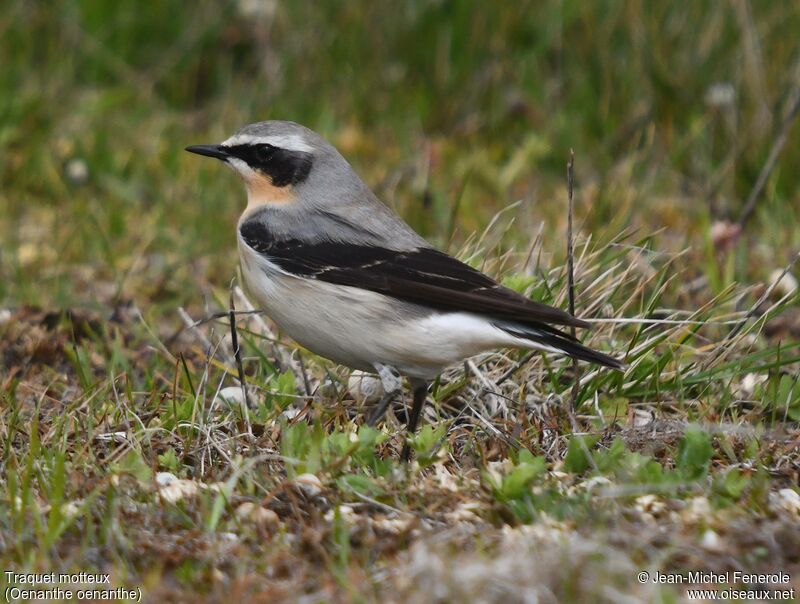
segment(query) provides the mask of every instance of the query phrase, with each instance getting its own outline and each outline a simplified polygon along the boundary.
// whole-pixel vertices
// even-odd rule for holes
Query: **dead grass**
[[[520,367],[514,351],[489,352],[443,374],[424,412],[426,431],[415,442],[418,462],[407,468],[396,462],[403,438],[401,403],[397,404],[380,434],[357,431],[364,417],[341,369],[299,352],[236,294],[248,389],[258,404],[244,417],[224,305],[206,308],[207,322],[196,311],[175,309],[172,320],[151,326],[134,306],[122,304],[110,311],[48,312],[23,308],[7,315],[0,328],[8,405],[2,424],[5,467],[18,477],[7,486],[9,520],[2,532],[10,563],[38,551],[36,565],[113,570],[116,583],[144,586],[150,597],[182,599],[189,590],[212,602],[230,594],[260,601],[321,601],[362,598],[393,601],[449,601],[471,597],[488,601],[609,601],[663,598],[668,588],[634,582],[637,570],[787,570],[797,569],[799,503],[792,487],[798,480],[797,428],[787,421],[793,402],[781,408],[765,385],[794,371],[797,350],[774,345],[776,332],[761,328],[788,305],[763,288],[745,328],[736,329],[748,311],[739,309],[746,292],[732,288],[688,314],[666,309],[660,297],[683,289],[675,259],[663,256],[645,266],[619,257],[646,256],[645,248],[614,243],[598,250],[584,241],[577,246],[576,273],[581,311],[591,316],[649,317],[650,323],[600,321],[587,342],[606,350],[628,350],[629,367],[622,376],[585,366],[581,374],[577,410],[570,420],[571,364],[563,359],[536,355]],[[560,304],[566,283],[562,267],[533,266],[530,280],[512,268],[514,259],[503,262],[518,284],[538,283],[539,297]],[[694,426],[707,436],[708,454],[695,474],[681,474],[687,429]],[[519,450],[541,458],[541,469],[509,486],[524,463]],[[648,478],[635,477],[648,459],[662,469]],[[724,483],[733,470],[736,484]]]

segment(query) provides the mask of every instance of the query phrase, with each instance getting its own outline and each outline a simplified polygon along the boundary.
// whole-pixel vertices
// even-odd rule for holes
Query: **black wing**
[[[289,273],[334,284],[351,286],[376,292],[402,300],[446,311],[464,311],[542,328],[544,323],[581,327],[589,324],[563,311],[529,299],[499,284],[491,278],[450,256],[432,248],[419,248],[404,252],[373,246],[328,241],[312,243],[291,239],[275,239],[266,225],[259,221],[247,221],[240,226],[241,236],[247,245]]]

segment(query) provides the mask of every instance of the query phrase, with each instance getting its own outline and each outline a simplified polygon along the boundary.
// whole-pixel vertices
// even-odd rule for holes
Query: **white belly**
[[[244,280],[250,293],[280,329],[310,351],[349,367],[374,372],[374,363],[390,365],[405,375],[427,379],[435,377],[444,367],[485,350],[500,346],[525,345],[525,341],[507,334],[480,317],[465,313],[436,313],[414,304],[402,302],[374,292],[289,275],[241,242],[239,246]]]

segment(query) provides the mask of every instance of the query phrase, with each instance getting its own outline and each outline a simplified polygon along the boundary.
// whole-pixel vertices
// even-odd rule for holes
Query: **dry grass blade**
[[[241,356],[241,352],[236,325],[236,318],[234,298],[234,282],[232,281],[230,286],[229,305],[229,321],[232,347],[238,373],[238,377],[242,391],[242,398],[241,409],[247,432],[253,447],[255,442],[250,419],[250,410],[255,408],[254,402],[250,399],[247,387],[246,379]]]
[[[575,292],[574,273],[573,230],[574,198],[573,192],[574,184],[574,151],[570,150],[570,158],[567,164],[567,183],[568,205],[567,232],[567,265],[568,295],[569,313],[575,317]],[[572,363],[574,384],[571,395],[570,407],[573,411],[576,405],[580,386],[580,371],[577,359],[573,358]],[[577,337],[574,325],[570,330],[573,338]]]
[[[737,223],[741,231],[754,213],[758,200],[762,193],[769,177],[776,165],[786,143],[793,124],[800,110],[800,86],[795,86],[788,97],[787,110],[781,122],[769,152],[756,181],[744,205]]]

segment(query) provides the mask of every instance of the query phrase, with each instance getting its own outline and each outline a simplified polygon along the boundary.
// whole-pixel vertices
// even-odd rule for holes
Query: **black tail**
[[[587,347],[580,343],[570,335],[548,325],[540,324],[535,326],[499,321],[494,321],[493,325],[513,336],[529,340],[534,343],[553,348],[573,358],[605,366],[621,371],[626,366],[623,362],[615,358]]]

